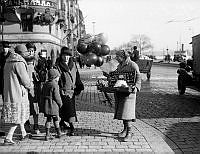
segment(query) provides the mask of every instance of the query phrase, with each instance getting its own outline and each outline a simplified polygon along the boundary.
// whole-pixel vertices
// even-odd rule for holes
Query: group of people
[[[38,66],[39,62],[38,56],[35,56],[36,48],[32,42],[25,45],[17,45],[13,51],[9,50],[8,47],[4,44],[3,61],[1,61],[1,76],[3,77],[2,90],[3,101],[2,116],[2,120],[6,123],[11,123],[10,128],[4,141],[5,144],[16,144],[13,140],[13,135],[18,125],[20,126],[21,134],[20,140],[25,140],[28,136],[27,130],[28,132],[31,128],[29,118],[32,114],[34,123],[33,128],[33,133],[38,134],[40,133],[38,122],[40,112],[44,113],[46,120],[45,126],[46,130],[45,140],[50,140],[50,130],[52,118],[56,132],[56,137],[60,138],[63,135],[62,130],[69,130],[69,135],[74,135],[74,127],[73,123],[77,122],[77,118],[75,106],[75,96],[80,94],[83,89],[84,91],[84,86],[80,78],[80,75],[74,59],[72,51],[67,47],[62,47],[59,56],[56,61],[54,66],[48,69],[45,80],[41,79],[39,73],[42,66]],[[125,94],[120,91],[115,91],[115,110],[114,119],[123,120],[124,130],[117,135],[125,140],[123,141],[128,141],[132,140],[131,123],[136,120],[135,112],[136,102],[136,93],[140,91],[141,83],[141,78],[138,65],[130,59],[130,54],[124,50],[116,51],[116,59],[119,63],[116,72],[135,72],[135,84],[129,89],[128,94]]]
[[[43,113],[46,118],[45,129],[46,127],[46,134],[45,139],[50,140],[50,129],[52,118],[56,132],[56,137],[60,138],[62,135],[61,128],[64,130],[69,128],[69,134],[74,136],[74,129],[73,122],[77,121],[75,105],[75,95],[78,95],[84,88],[75,62],[72,55],[72,51],[67,47],[62,47],[60,54],[56,61],[56,65],[46,70],[46,75],[41,75],[44,67],[39,65],[44,65],[40,56],[38,57],[36,53],[36,46],[32,43],[22,44],[18,45],[12,50],[11,50],[8,42],[3,42],[3,52],[1,52],[1,75],[1,92],[3,100],[3,105],[1,115],[1,119],[4,123],[8,123],[10,127],[4,141],[5,144],[15,144],[13,137],[15,131],[18,126],[20,126],[21,132],[20,140],[24,140],[29,137],[29,133],[39,134],[40,130],[38,122],[39,120],[39,113]],[[29,118],[32,114],[34,123],[32,131]],[[67,122],[69,123],[69,127],[67,126]]]

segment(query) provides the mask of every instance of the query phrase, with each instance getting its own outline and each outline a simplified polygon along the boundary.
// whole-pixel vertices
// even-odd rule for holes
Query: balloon
[[[98,67],[102,66],[104,62],[102,57],[100,56],[98,56],[97,59],[96,63],[94,65]]]
[[[95,53],[96,55],[100,55],[101,49],[101,45],[100,44],[96,42],[93,42],[90,44],[92,49],[91,48],[91,52]]]
[[[88,53],[86,60],[86,63],[91,64],[91,65],[96,63],[98,58],[96,54],[92,53]]]
[[[78,43],[77,47],[77,51],[82,54],[86,54],[87,52],[87,45],[84,43]]]
[[[95,53],[95,48],[94,50],[93,46],[91,42],[88,46],[87,44],[87,50],[86,48],[87,52],[88,53]]]
[[[110,53],[110,49],[108,45],[101,45],[101,55],[104,56],[109,54]]]

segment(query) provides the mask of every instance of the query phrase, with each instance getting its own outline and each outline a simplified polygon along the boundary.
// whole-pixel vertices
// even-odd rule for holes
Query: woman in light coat
[[[116,59],[119,63],[116,72],[135,72],[135,81],[134,85],[131,89],[131,93],[126,94],[119,91],[116,91],[114,97],[115,95],[115,112],[114,119],[123,120],[124,128],[122,132],[117,135],[120,137],[124,137],[124,141],[130,141],[132,137],[131,128],[131,122],[134,122],[136,119],[135,115],[136,101],[136,92],[139,91],[140,91],[141,83],[141,77],[138,65],[130,59],[129,55],[126,51],[122,50],[121,51],[117,51],[116,55]]]
[[[17,127],[17,125],[20,125],[22,135],[21,139],[25,139],[27,135],[27,134],[24,128],[24,124],[29,118],[29,105],[28,94],[28,90],[31,90],[33,87],[30,80],[27,70],[27,64],[23,57],[16,53],[12,53],[7,59],[4,68],[4,91],[3,89],[4,95],[2,113],[2,118],[5,123],[7,123],[11,124],[11,127],[4,141],[5,144],[14,144],[16,143],[12,140],[14,132]],[[26,47],[22,45],[19,45],[15,47],[15,52],[19,52],[19,51],[23,52],[27,51]]]

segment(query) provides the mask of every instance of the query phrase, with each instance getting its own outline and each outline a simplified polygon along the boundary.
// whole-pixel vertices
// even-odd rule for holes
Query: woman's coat
[[[128,96],[120,92],[115,92],[114,97],[115,95],[115,112],[114,119],[123,120],[130,120],[134,121],[136,117],[135,118],[136,100],[136,92],[131,93]],[[138,65],[135,62],[131,61],[129,57],[123,62],[124,63],[118,65],[117,72],[135,72],[136,76],[135,77],[135,86],[137,89],[137,91],[140,91],[141,85],[141,77]]]
[[[60,118],[67,122],[76,122],[77,120],[75,105],[75,99],[74,90],[76,87],[76,83],[78,70],[75,63],[74,63],[72,59],[70,59],[69,65],[67,65],[59,59],[58,58],[57,64],[57,68],[60,73],[61,76],[60,77],[59,83],[60,93],[63,105],[62,106],[60,110]]]
[[[12,53],[7,59],[4,68],[4,88],[3,93],[4,91],[4,96],[2,112],[2,118],[6,123],[23,124],[29,119],[29,113],[30,115],[29,109],[28,90],[29,90],[34,87],[33,86],[29,77],[27,70],[27,64],[25,60],[19,55],[15,53]]]

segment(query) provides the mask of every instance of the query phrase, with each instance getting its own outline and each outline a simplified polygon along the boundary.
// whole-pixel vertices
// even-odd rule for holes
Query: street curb
[[[153,151],[157,153],[165,152],[170,153],[176,153],[172,150],[174,149],[177,149],[179,148],[170,140],[166,137],[160,132],[151,126],[147,124],[141,120],[137,119],[136,123],[134,123],[135,128],[139,130],[138,131],[142,133],[142,134],[146,139]],[[176,150],[176,152],[180,152],[182,151],[178,151]],[[173,147],[173,149],[172,148],[170,147]]]
[[[178,69],[179,65],[180,64],[174,63],[165,63],[153,62],[153,65],[168,66],[169,67],[177,67]]]

